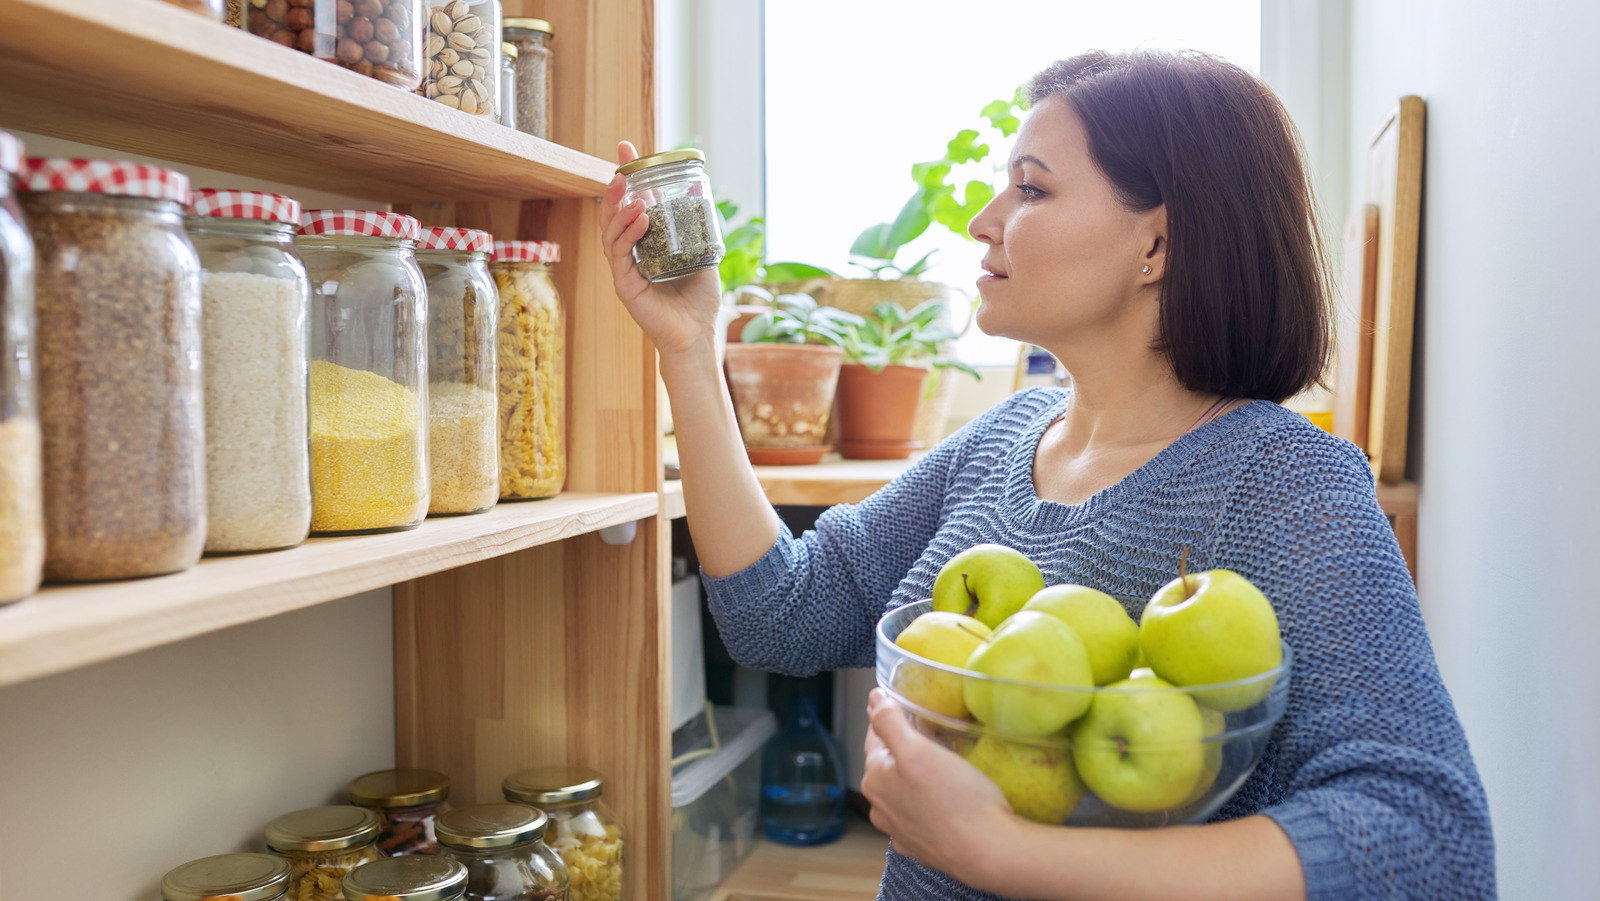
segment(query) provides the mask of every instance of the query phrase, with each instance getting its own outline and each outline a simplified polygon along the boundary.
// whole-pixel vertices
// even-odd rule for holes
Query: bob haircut
[[[1329,357],[1329,289],[1313,200],[1294,125],[1273,92],[1253,75],[1217,57],[1191,52],[1140,51],[1116,54],[1094,51],[1051,64],[1022,89],[1029,106],[1054,96],[1064,99],[1083,121],[1092,158],[1127,208],[1142,212],[1165,206],[1168,244],[1160,295],[1159,331],[1155,349],[1165,354],[1183,388],[1199,392],[1280,402],[1320,382]]]

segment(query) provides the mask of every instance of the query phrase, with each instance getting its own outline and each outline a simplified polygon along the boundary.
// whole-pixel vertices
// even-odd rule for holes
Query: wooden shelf
[[[612,176],[614,164],[463,113],[158,0],[3,0],[0,4],[0,125],[205,167],[387,202],[448,201],[598,196]]]
[[[290,551],[208,559],[187,572],[141,580],[47,587],[37,595],[0,611],[0,686],[26,681],[400,582],[655,515],[661,503],[655,493],[632,494],[564,494],[547,501],[503,504],[481,515],[430,519],[414,530],[363,536],[313,539]]]
[[[664,481],[662,495],[662,516],[670,520],[683,518],[686,514],[681,481],[674,479]]]
[[[909,459],[895,460],[847,460],[831,454],[818,464],[809,466],[754,466],[760,482],[770,502],[776,505],[813,505],[826,506],[841,503],[857,503],[888,483],[916,462],[920,454]]]
[[[710,901],[870,901],[877,897],[886,862],[885,857],[889,839],[865,820],[852,815],[845,836],[832,844],[810,847],[786,846],[759,838],[750,855],[711,897]]]

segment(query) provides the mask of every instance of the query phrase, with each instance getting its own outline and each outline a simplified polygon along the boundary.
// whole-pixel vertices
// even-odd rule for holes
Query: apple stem
[[[1186,601],[1193,593],[1188,577],[1187,570],[1187,558],[1189,551],[1189,546],[1183,546],[1180,557],[1180,578],[1183,582],[1184,592]]]
[[[975,616],[979,606],[976,593],[971,589],[968,580],[968,574],[962,573],[963,588],[970,600],[969,608],[966,615],[971,616]]]

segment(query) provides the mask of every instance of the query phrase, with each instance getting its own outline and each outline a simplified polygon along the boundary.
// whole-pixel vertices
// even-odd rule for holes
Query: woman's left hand
[[[890,836],[898,852],[916,859],[921,865],[941,871],[971,886],[984,881],[985,863],[996,858],[994,850],[1005,845],[1005,836],[1018,821],[999,788],[988,777],[954,753],[914,730],[903,708],[879,688],[870,692],[868,709],[871,725],[865,741],[866,758],[861,790],[871,804],[871,820],[876,827]]]

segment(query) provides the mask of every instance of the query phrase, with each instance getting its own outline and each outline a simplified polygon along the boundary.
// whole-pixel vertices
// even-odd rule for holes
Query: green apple
[[[1070,728],[1074,759],[1081,779],[1105,804],[1131,812],[1157,812],[1180,806],[1191,793],[1204,767],[1202,743],[1204,722],[1198,705],[1189,697],[1158,677],[1120,681],[1096,693],[1088,713]]]
[[[1201,800],[1213,786],[1221,769],[1223,754],[1223,742],[1219,740],[1207,740],[1202,742],[1202,770],[1194,787],[1182,806],[1187,806]],[[1201,704],[1200,709],[1204,726],[1203,737],[1209,739],[1221,734],[1225,728],[1225,716],[1220,712]]]
[[[1025,736],[1043,735],[1055,732],[1083,714],[1091,701],[1092,673],[1086,649],[1075,631],[1054,617],[1037,611],[1020,611],[1010,617],[976,649],[966,663],[966,668],[997,680],[966,678],[964,696],[969,710],[980,721],[1003,733]],[[1069,690],[1058,690],[1042,686],[1059,686]]]
[[[1001,790],[1015,813],[1024,818],[1049,825],[1061,825],[1084,796],[1084,787],[1076,772],[1069,753],[1065,749],[1042,747],[1011,741],[992,735],[986,735],[959,750],[963,757],[992,780]]]
[[[973,616],[993,630],[1044,587],[1044,580],[1037,566],[1025,555],[1011,548],[996,544],[980,544],[956,554],[941,569],[936,577],[931,596],[933,609]]]
[[[964,667],[974,651],[992,634],[988,626],[971,617],[955,613],[932,611],[915,618],[896,638],[894,644],[915,656],[959,669]],[[964,677],[909,659],[901,662],[894,672],[893,685],[908,701],[932,712],[955,718],[965,718],[970,715],[964,699]]]
[[[1044,588],[1025,603],[1021,609],[1044,612],[1061,619],[1077,633],[1088,651],[1095,684],[1101,686],[1125,679],[1133,669],[1139,653],[1139,628],[1119,602],[1109,595],[1091,588],[1075,585],[1057,585]]]
[[[1178,686],[1200,686],[1244,679],[1272,670],[1282,663],[1282,647],[1278,620],[1266,595],[1241,576],[1228,570],[1215,570],[1180,577],[1161,588],[1146,606],[1140,626],[1140,643],[1149,664],[1158,676]],[[1259,702],[1271,692],[1273,680],[1267,679],[1250,685],[1195,693],[1196,701],[1225,712],[1242,710]]]

